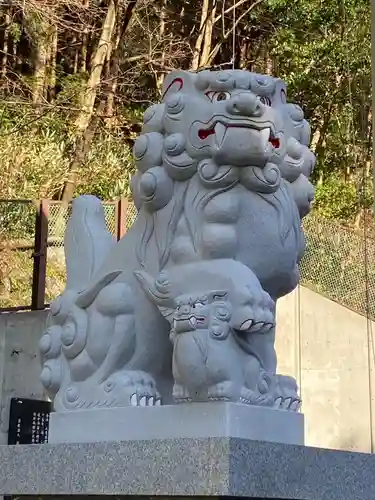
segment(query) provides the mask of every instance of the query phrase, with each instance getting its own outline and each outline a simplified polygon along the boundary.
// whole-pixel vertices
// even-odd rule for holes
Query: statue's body
[[[299,282],[298,263],[305,250],[300,220],[309,210],[314,191],[308,180],[316,160],[309,149],[310,130],[299,107],[285,103],[285,86],[281,80],[242,71],[204,72],[199,73],[175,72],[166,79],[163,102],[146,110],[143,132],[135,143],[134,154],[138,170],[133,181],[133,195],[139,214],[131,229],[117,244],[106,231],[100,202],[91,196],[76,199],[65,237],[68,279],[66,291],[51,307],[50,325],[40,344],[44,365],[41,380],[52,396],[57,411],[82,408],[215,400],[223,400],[297,410],[300,402],[294,380],[276,375],[275,332],[275,311],[277,299],[293,290]]]

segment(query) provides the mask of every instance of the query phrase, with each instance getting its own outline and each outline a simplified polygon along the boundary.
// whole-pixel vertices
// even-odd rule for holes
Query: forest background
[[[0,4],[1,27],[0,44],[0,199],[32,199],[45,198],[68,201],[78,193],[92,193],[105,200],[129,195],[129,179],[134,168],[131,156],[132,141],[140,130],[144,108],[159,99],[164,76],[174,68],[192,69],[229,64],[234,57],[235,67],[282,77],[288,83],[288,99],[300,104],[312,126],[312,147],[318,158],[314,179],[317,189],[315,209],[322,216],[358,225],[371,204],[371,157],[372,153],[370,0],[165,0],[3,0]],[[233,48],[233,28],[236,34]]]
[[[0,308],[30,306],[37,295],[43,306],[64,290],[66,279],[63,249],[63,234],[68,214],[67,203],[49,203],[48,251],[34,248],[36,206],[9,200],[32,200],[45,199],[68,202],[77,194],[90,193],[108,201],[130,196],[129,182],[134,168],[131,152],[133,143],[141,128],[143,112],[150,104],[159,100],[164,77],[172,70],[235,67],[282,77],[288,85],[288,100],[301,105],[312,127],[312,148],[318,157],[313,179],[316,186],[315,208],[304,224],[308,245],[301,267],[302,283],[344,305],[375,319],[375,240],[375,226],[372,214],[371,9],[369,0],[0,0]],[[115,233],[115,205],[105,204],[107,222]],[[45,273],[41,273],[39,263],[43,258],[46,265]],[[44,296],[38,295],[35,286]]]

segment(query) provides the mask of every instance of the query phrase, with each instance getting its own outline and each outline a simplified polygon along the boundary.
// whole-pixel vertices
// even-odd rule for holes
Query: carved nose
[[[263,114],[264,106],[256,95],[250,92],[247,93],[239,94],[230,99],[227,103],[227,110],[230,114],[234,115],[251,116],[259,117]]]
[[[190,310],[190,307],[188,306],[185,306],[181,307],[181,313],[184,314],[189,314]]]

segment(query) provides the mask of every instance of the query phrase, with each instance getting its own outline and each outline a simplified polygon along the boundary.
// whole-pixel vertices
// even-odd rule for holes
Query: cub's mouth
[[[174,329],[178,332],[186,332],[197,329],[198,326],[204,324],[205,322],[205,317],[190,315],[185,315],[187,316],[182,316],[178,318],[175,318],[173,324]]]
[[[259,133],[259,139],[264,149],[267,149],[268,144],[271,144],[274,149],[280,148],[280,140],[273,132],[270,127],[266,127],[262,129],[258,130],[253,127],[247,125],[239,124],[231,124],[227,125],[220,122],[216,123],[207,128],[203,128],[198,130],[198,137],[202,140],[206,140],[209,136],[214,135],[216,143],[220,147],[224,140],[228,128],[245,128],[250,129],[254,132]]]

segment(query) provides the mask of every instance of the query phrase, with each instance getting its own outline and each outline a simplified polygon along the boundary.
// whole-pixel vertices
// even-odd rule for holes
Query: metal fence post
[[[45,295],[46,277],[47,257],[48,235],[48,224],[49,204],[49,200],[40,200],[37,205],[37,209],[35,229],[35,238],[33,274],[32,293],[32,297],[31,310],[41,310],[45,308]]]
[[[115,215],[116,219],[116,236],[118,241],[126,234],[127,226],[128,199],[122,198],[117,201],[116,206],[116,211]]]

